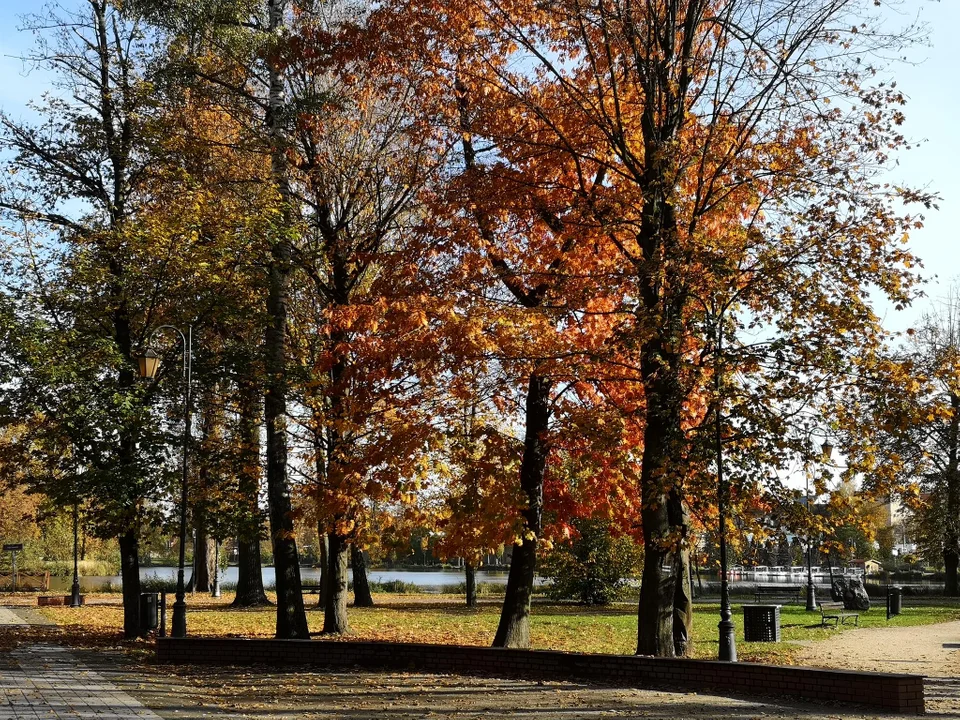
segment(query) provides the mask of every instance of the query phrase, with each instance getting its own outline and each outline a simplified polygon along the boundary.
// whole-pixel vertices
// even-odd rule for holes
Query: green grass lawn
[[[478,609],[467,609],[459,596],[376,594],[377,608],[350,608],[351,638],[437,643],[490,645],[500,616],[498,600],[486,599]],[[587,652],[632,654],[635,650],[637,629],[636,610],[632,604],[621,604],[606,608],[587,608],[571,605],[537,603],[531,619],[531,641],[534,648]],[[733,605],[739,660],[788,663],[798,648],[797,641],[823,640],[838,632],[856,632],[852,623],[837,628],[820,626],[820,612],[807,613],[801,605],[786,605],[781,608],[782,643],[746,643],[743,639],[743,616],[740,604]],[[188,630],[191,635],[271,637],[276,624],[274,609],[230,610],[228,597],[216,600],[200,595],[188,598]],[[76,636],[96,637],[115,642],[122,619],[119,596],[98,596],[93,602],[108,602],[80,608],[45,608],[41,611]],[[960,620],[960,607],[926,606],[905,606],[902,615],[887,621],[882,605],[860,615],[860,627],[906,626]],[[713,658],[717,657],[719,606],[715,604],[695,605],[693,638],[694,657]],[[322,612],[310,606],[307,619],[312,632],[322,630]]]

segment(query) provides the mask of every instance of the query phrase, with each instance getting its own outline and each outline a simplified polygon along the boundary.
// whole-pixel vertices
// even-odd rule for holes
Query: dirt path
[[[811,643],[803,648],[796,662],[803,665],[834,668],[900,673],[921,674],[927,677],[925,694],[928,713],[960,716],[960,621],[922,626],[888,628],[865,628],[839,633],[829,639]]]

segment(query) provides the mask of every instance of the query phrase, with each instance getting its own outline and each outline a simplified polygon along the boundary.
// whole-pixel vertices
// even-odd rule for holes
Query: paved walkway
[[[146,720],[160,720],[160,716],[146,708],[129,694],[121,690],[100,673],[79,660],[74,653],[58,645],[40,643],[17,648],[8,654],[0,656],[0,720],[78,719],[121,720],[132,718],[142,718]],[[51,623],[33,609],[0,607],[0,625],[9,628]]]
[[[929,625],[882,628],[859,628],[834,635],[828,639],[807,644],[800,652],[798,662],[805,665],[885,672],[920,674],[925,676],[925,695],[928,714],[960,718],[960,621]]]
[[[96,671],[83,664],[70,652],[60,646],[45,644],[38,644],[12,651],[11,657],[18,667],[0,668],[0,720],[26,720],[54,718],[61,719],[97,718],[101,720],[123,720],[131,718],[142,718],[146,720],[160,720],[160,716],[148,709],[128,694],[120,690]]]

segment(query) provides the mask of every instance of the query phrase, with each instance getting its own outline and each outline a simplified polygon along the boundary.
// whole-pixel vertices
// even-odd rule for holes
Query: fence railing
[[[0,573],[0,590],[14,590],[14,586],[17,591],[48,591],[50,586],[50,573],[48,572],[36,573],[18,572],[15,579],[11,573],[6,574]]]

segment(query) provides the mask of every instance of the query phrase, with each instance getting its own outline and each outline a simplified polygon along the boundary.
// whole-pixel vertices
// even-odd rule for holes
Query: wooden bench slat
[[[773,598],[782,599],[786,602],[799,602],[802,594],[803,586],[764,585],[758,584],[755,588],[755,598],[758,603],[764,598]]]
[[[859,612],[846,610],[843,602],[823,602],[818,604],[821,614],[821,626],[827,625],[827,620],[831,619],[835,621],[835,626],[845,623],[847,618],[854,618],[856,626],[859,626]]]

